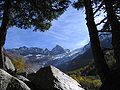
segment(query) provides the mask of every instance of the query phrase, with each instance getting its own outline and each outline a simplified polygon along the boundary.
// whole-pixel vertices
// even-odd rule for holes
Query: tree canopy
[[[5,4],[5,2],[10,2],[9,5],[10,9],[9,14],[9,27],[12,26],[16,26],[16,27],[25,29],[29,28],[34,27],[34,30],[38,30],[38,29],[43,31],[49,29],[50,25],[51,27],[51,22],[53,19],[57,19],[57,17],[58,17],[66,10],[69,5],[69,0],[0,0],[0,20],[3,20],[3,14],[6,7]]]

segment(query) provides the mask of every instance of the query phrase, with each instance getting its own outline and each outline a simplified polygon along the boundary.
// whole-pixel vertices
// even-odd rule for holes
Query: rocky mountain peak
[[[64,48],[59,45],[56,45],[51,51],[52,54],[56,55],[61,54],[66,52]]]
[[[70,51],[67,49],[65,49],[59,45],[56,45],[50,52],[50,50],[46,48],[44,49],[36,47],[31,47],[29,48],[25,46],[18,48],[11,49],[7,49],[6,51],[19,54],[20,55],[25,56],[29,54],[38,55],[36,54],[49,55],[56,55],[66,53]]]
[[[46,48],[45,47],[44,53],[45,55],[49,55],[50,53],[50,51]]]
[[[45,48],[44,52],[45,51],[49,51],[49,49]]]
[[[29,48],[25,46],[22,47],[20,47],[19,50],[27,50]]]

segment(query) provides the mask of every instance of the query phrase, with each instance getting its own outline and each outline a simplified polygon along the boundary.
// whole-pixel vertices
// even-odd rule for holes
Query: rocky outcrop
[[[28,79],[21,75],[17,75],[17,78],[22,81],[24,81],[22,82],[26,81],[30,82]]]
[[[62,72],[58,69],[52,66],[48,66],[48,67],[43,68],[38,71],[34,74],[32,74],[28,75],[28,78],[35,84],[38,89],[39,90],[84,90],[79,83],[64,73]]]
[[[0,70],[0,90],[31,90],[25,83],[15,77],[12,76],[5,71],[1,69]]]
[[[8,55],[5,55],[5,59],[4,66],[5,66],[4,69],[9,73],[12,75],[15,75],[16,74],[16,70],[11,60]]]
[[[29,80],[23,76],[21,75],[17,75],[17,78],[22,81],[32,90],[38,90],[34,84],[35,83],[33,83]]]
[[[11,59],[7,56],[5,56],[5,66],[8,70],[15,71],[15,68],[11,61]]]

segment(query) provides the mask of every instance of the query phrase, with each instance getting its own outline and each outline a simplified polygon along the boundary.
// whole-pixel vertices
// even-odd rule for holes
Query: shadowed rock
[[[22,81],[32,90],[38,90],[34,84],[35,83],[33,83],[29,80],[23,76],[19,75],[17,75],[17,78]]]
[[[15,77],[12,76],[5,71],[1,69],[0,70],[0,90],[31,90],[25,83]]]
[[[84,90],[79,83],[64,73],[62,72],[58,69],[52,66],[48,66],[48,67],[43,68],[38,71],[34,74],[32,74],[28,75],[28,78],[36,85],[39,90]]]

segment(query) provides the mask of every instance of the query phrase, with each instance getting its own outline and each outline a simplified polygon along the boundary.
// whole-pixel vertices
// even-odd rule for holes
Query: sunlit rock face
[[[36,85],[39,90],[86,90],[84,89],[83,89],[79,83],[64,73],[62,72],[58,69],[52,66],[47,66],[49,67],[42,68],[39,70],[34,74],[28,75],[28,78]]]
[[[5,63],[4,61],[5,65],[5,68],[6,66],[7,70],[10,70],[14,72],[15,70],[15,68],[12,62],[11,63],[11,59],[7,56],[5,56]]]
[[[12,76],[5,71],[1,69],[0,70],[0,90],[31,90],[25,83],[18,79]]]

